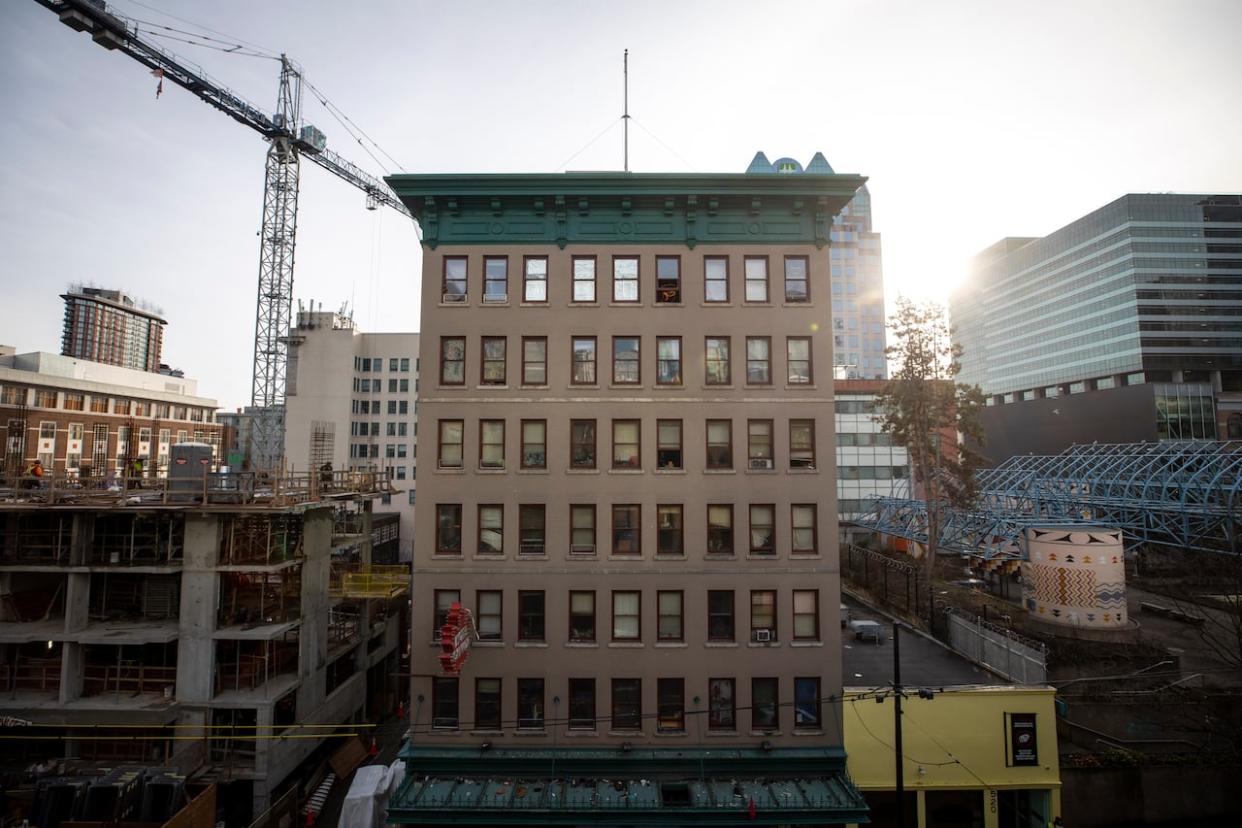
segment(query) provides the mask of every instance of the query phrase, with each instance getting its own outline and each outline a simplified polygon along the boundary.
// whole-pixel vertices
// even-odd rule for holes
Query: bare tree
[[[944,307],[935,303],[917,304],[901,296],[897,302],[897,312],[888,320],[892,344],[885,351],[895,369],[889,382],[877,397],[877,419],[883,431],[892,435],[894,444],[907,446],[912,474],[911,497],[925,501],[928,525],[928,539],[924,564],[929,585],[933,577],[940,532],[948,509],[970,507],[977,495],[975,472],[981,458],[970,446],[983,444],[979,413],[985,399],[979,387],[956,383],[962,346],[953,343]]]

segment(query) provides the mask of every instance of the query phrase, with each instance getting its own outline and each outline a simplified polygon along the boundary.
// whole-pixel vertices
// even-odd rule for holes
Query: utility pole
[[[899,622],[893,621],[893,654],[894,720],[895,735],[894,739],[895,759],[896,800],[895,812],[897,828],[905,828],[904,797],[904,778],[902,734],[902,704],[903,692],[900,673],[899,638],[900,626]]]

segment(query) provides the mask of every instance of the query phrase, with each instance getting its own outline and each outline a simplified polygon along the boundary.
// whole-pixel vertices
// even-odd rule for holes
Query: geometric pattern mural
[[[1025,605],[1037,618],[1053,624],[1076,627],[1113,628],[1124,626],[1126,596],[1121,532],[1117,530],[1088,529],[1076,527],[1029,527],[1026,532],[1027,560],[1022,563],[1023,596]]]

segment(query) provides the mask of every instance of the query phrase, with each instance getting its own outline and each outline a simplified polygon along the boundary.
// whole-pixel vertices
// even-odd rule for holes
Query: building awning
[[[843,752],[838,749],[632,749],[511,749],[407,748],[401,753],[407,764],[405,779],[389,804],[388,819],[395,824],[580,824],[623,825],[823,824],[867,822],[867,805],[846,774]]]

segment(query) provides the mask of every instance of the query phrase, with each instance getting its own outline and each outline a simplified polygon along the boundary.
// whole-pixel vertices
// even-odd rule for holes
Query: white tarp
[[[381,828],[385,825],[389,798],[401,782],[404,772],[404,764],[399,759],[392,766],[372,765],[360,767],[355,771],[353,780],[344,800],[339,824],[340,828]]]

